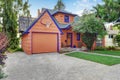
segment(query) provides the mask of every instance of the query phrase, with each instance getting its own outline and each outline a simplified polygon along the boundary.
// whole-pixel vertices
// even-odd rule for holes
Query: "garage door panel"
[[[32,43],[33,48],[32,52],[35,53],[49,52],[57,52],[57,34],[51,34],[37,33],[33,33],[32,36],[32,40],[33,38]]]

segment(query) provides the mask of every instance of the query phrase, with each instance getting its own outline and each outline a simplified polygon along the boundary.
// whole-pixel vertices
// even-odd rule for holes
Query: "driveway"
[[[104,65],[97,63],[92,62],[90,61],[79,59],[67,56],[63,54],[53,53],[40,54],[30,55],[26,55],[25,53],[21,52],[17,52],[13,54],[8,54],[8,59],[6,61],[6,72],[8,75],[9,76],[5,79],[1,79],[4,80],[120,80],[120,63],[119,65],[109,66]]]

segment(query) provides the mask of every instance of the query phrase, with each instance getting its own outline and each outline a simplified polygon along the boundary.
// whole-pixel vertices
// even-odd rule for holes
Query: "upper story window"
[[[70,16],[66,15],[64,17],[64,22],[68,22],[67,23],[69,22],[69,17]]]

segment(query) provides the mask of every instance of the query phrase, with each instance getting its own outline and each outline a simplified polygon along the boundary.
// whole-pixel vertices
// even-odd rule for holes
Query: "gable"
[[[51,15],[49,11],[47,9],[37,18],[39,19],[37,19],[29,26],[27,30],[23,32],[23,35],[30,32],[30,31],[34,31],[45,32],[58,32],[62,33],[61,29],[60,29],[58,24],[56,23],[54,19]],[[46,26],[47,21],[50,25],[49,28],[47,27]]]

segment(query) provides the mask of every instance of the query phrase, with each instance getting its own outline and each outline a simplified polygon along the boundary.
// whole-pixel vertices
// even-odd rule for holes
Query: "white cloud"
[[[73,4],[74,7],[76,11],[74,12],[80,16],[82,15],[84,9],[91,10],[89,9],[93,9],[91,8],[96,5],[97,0],[76,0]],[[91,3],[91,1],[92,1],[92,2]]]
[[[83,10],[79,10],[81,11],[76,11],[75,13],[80,16],[82,16],[83,12]]]

